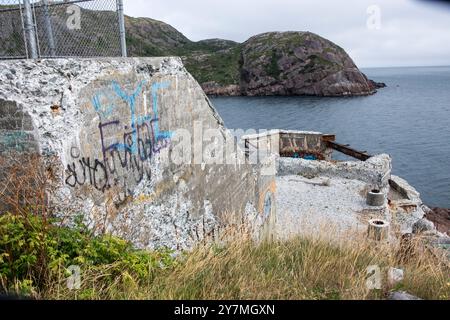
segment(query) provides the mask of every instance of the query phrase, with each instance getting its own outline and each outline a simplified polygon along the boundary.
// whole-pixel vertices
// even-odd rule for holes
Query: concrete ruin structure
[[[232,223],[245,223],[258,237],[276,234],[281,237],[299,233],[306,224],[313,225],[322,221],[344,228],[367,228],[368,220],[376,218],[390,221],[402,232],[411,232],[414,224],[424,217],[424,208],[419,193],[405,181],[392,175],[392,162],[388,155],[371,156],[335,142],[336,136],[318,133],[275,130],[260,135],[244,136],[240,142],[225,128],[221,119],[200,86],[183,66],[179,58],[128,58],[29,60],[0,61],[0,159],[6,160],[18,154],[40,154],[46,167],[54,173],[54,188],[48,196],[57,215],[72,218],[81,215],[85,223],[98,232],[108,232],[128,240],[138,247],[145,248],[169,247],[176,250],[189,249],[198,242],[219,237],[222,230]],[[386,195],[385,203],[377,208],[366,204],[367,193],[376,189]],[[354,161],[342,162],[332,160],[335,150],[358,159]],[[9,173],[0,168],[3,178]]]
[[[246,164],[244,155],[237,146],[236,140],[224,127],[221,119],[200,86],[184,68],[179,58],[110,58],[106,59],[72,59],[0,61],[0,156],[4,159],[18,153],[39,153],[56,174],[57,187],[49,196],[58,213],[73,216],[81,214],[88,225],[99,232],[109,232],[129,240],[139,247],[152,248],[164,246],[175,249],[185,249],[209,237],[214,237],[233,215],[239,221],[262,226],[270,220],[273,213],[271,207],[273,176],[262,176],[256,166]],[[230,146],[230,151],[223,150],[223,146]]]
[[[334,135],[312,132],[273,130],[260,134],[244,136],[247,157],[255,157],[258,149],[276,155],[276,210],[277,214],[276,233],[281,237],[287,237],[325,225],[332,225],[336,234],[350,230],[366,231],[370,220],[380,219],[392,225],[394,231],[403,234],[412,232],[414,224],[423,219],[428,208],[422,203],[419,193],[404,180],[392,174],[392,159],[387,154],[374,156],[353,149],[347,145],[336,143]],[[374,206],[367,203],[368,196],[373,190],[385,197],[380,206]],[[356,159],[348,161],[333,161],[333,154],[337,151]]]

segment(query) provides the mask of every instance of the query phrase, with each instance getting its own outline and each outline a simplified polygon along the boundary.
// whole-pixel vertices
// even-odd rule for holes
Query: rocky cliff
[[[240,82],[240,88],[243,95],[255,96],[260,95],[301,95],[334,96],[368,95],[376,92],[377,84],[370,80],[362,73],[344,50],[332,42],[310,32],[273,32],[259,35],[251,38],[243,44],[241,57]]]

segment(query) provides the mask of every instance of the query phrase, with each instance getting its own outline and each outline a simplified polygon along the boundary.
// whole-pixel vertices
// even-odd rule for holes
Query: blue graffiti
[[[101,99],[102,96],[108,98],[109,98],[107,94],[104,92],[99,92],[93,97],[92,102],[93,105],[96,111],[100,116],[105,118],[110,116],[116,108],[116,104],[112,103],[105,108],[102,106]]]
[[[67,170],[66,184],[72,187],[88,184],[103,192],[115,186],[122,186],[126,192],[130,192],[127,187],[129,180],[134,178],[135,183],[140,183],[145,176],[151,180],[151,170],[149,163],[153,156],[169,146],[173,133],[169,131],[160,131],[159,120],[158,91],[170,87],[170,82],[155,83],[151,87],[151,96],[153,100],[152,106],[147,106],[145,91],[146,81],[141,81],[135,88],[132,93],[128,93],[118,82],[112,81],[109,90],[98,91],[92,98],[92,104],[100,119],[98,127],[100,135],[103,159],[83,156],[79,150],[71,151],[71,155],[74,162],[68,165]],[[113,113],[122,104],[122,100],[130,110],[131,117],[130,124],[123,124],[121,119],[112,119]],[[137,101],[143,93],[145,110],[143,116],[137,115]],[[122,135],[117,142],[119,131],[123,129]],[[106,127],[114,135],[109,137]]]
[[[151,87],[151,92],[153,103],[152,108],[153,116],[148,115],[142,116],[136,116],[136,100],[141,94],[143,89],[147,82],[142,80],[131,95],[126,92],[122,88],[117,82],[113,81],[111,86],[116,95],[128,105],[131,113],[131,122],[130,126],[132,131],[131,136],[132,141],[131,145],[118,143],[110,147],[122,151],[128,151],[135,155],[138,151],[138,127],[139,127],[146,123],[152,124],[156,142],[167,140],[172,138],[174,132],[166,131],[160,131],[158,113],[159,113],[158,102],[158,90],[166,89],[170,86],[170,82],[154,83]],[[117,106],[113,103],[105,108],[101,103],[101,96],[107,96],[104,92],[100,92],[93,97],[92,101],[94,108],[99,115],[104,118],[110,116]],[[120,125],[115,122],[110,124]]]
[[[141,81],[135,90],[134,90],[133,94],[129,95],[123,90],[117,82],[112,82],[112,86],[115,92],[123,101],[127,103],[130,109],[131,115],[132,142],[131,147],[127,145],[123,144],[117,144],[116,147],[118,150],[122,150],[129,151],[133,154],[136,154],[138,152],[138,148],[137,139],[138,141],[137,125],[135,125],[143,120],[141,119],[137,119],[136,114],[136,98],[141,94],[144,84],[145,86],[146,81]]]
[[[158,90],[167,88],[171,85],[170,84],[169,82],[164,82],[160,83],[154,83],[152,86],[153,111],[153,112],[156,118],[158,114]],[[157,142],[158,141],[162,139],[168,139],[172,138],[173,134],[172,132],[160,132],[159,129],[159,121],[156,121],[155,124],[154,129],[156,137]]]
[[[303,158],[306,160],[312,161],[316,161],[317,159],[317,157],[313,155],[307,155]]]

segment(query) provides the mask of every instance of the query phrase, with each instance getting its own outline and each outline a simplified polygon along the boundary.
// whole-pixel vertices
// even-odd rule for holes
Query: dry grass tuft
[[[393,290],[404,290],[425,299],[450,299],[449,279],[450,269],[447,258],[441,251],[429,249],[418,243],[413,244],[416,254],[408,259],[399,259],[401,255],[398,246],[393,244],[377,244],[368,242],[365,238],[350,237],[335,244],[319,236],[314,238],[298,237],[287,240],[256,244],[248,240],[241,241],[237,240],[223,247],[210,246],[198,248],[187,256],[186,260],[165,276],[156,279],[147,296],[153,299],[319,299],[383,299]],[[375,265],[380,267],[383,286],[378,290],[370,290],[367,286],[367,268]],[[405,279],[394,287],[388,284],[387,274],[391,267],[400,268],[405,271]]]

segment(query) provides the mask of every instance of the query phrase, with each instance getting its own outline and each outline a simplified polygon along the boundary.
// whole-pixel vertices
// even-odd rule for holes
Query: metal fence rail
[[[70,57],[101,57],[126,56],[125,26],[123,11],[123,0],[18,0],[0,0],[0,59],[43,58]]]

